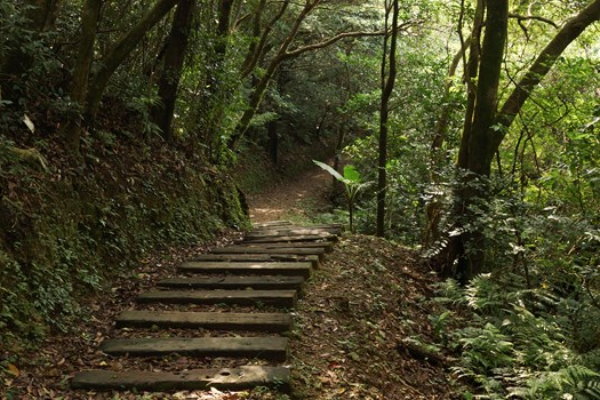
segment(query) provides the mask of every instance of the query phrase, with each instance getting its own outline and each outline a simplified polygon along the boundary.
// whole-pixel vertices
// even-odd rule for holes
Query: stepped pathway
[[[78,389],[104,391],[116,390],[161,391],[202,390],[212,387],[222,390],[240,390],[260,386],[275,387],[282,391],[289,391],[291,387],[289,368],[282,366],[288,356],[288,339],[284,334],[293,328],[293,318],[290,312],[295,306],[304,282],[332,248],[342,227],[336,225],[296,226],[286,221],[276,221],[257,225],[244,239],[229,247],[214,249],[210,254],[198,256],[179,266],[180,275],[157,282],[157,288],[141,294],[136,300],[140,307],[150,304],[160,304],[161,309],[124,311],[116,319],[116,328],[128,331],[127,337],[103,340],[99,349],[109,357],[168,357],[175,365],[178,357],[197,357],[205,361],[206,368],[180,371],[126,370],[88,370],[79,372],[72,381],[72,387]],[[229,368],[215,368],[211,360],[238,359],[244,364]],[[218,305],[211,312],[185,311],[206,305]],[[230,307],[244,306],[244,312],[232,312]],[[151,329],[153,335],[145,335],[143,329]],[[177,334],[183,329],[188,330],[188,334]],[[264,312],[266,306],[275,312]],[[206,336],[205,330],[215,332]]]

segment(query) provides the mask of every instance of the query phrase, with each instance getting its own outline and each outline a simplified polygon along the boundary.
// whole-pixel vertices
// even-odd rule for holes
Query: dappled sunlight
[[[330,187],[331,178],[327,173],[319,168],[307,172],[301,175],[292,183],[285,183],[268,189],[261,193],[255,195],[249,196],[250,212],[250,218],[255,223],[259,223],[274,220],[289,218],[295,216],[304,216],[312,210],[327,207],[326,193]]]

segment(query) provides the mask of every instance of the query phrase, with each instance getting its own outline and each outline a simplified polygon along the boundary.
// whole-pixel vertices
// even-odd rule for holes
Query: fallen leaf
[[[13,364],[8,364],[8,373],[16,377],[20,376],[20,370]]]

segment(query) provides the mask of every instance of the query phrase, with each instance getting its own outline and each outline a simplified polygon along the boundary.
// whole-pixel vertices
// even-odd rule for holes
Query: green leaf
[[[360,183],[361,178],[360,174],[356,169],[355,167],[351,165],[347,165],[344,169],[344,178],[352,182],[353,183]]]
[[[328,165],[324,163],[319,161],[313,160],[314,163],[326,171],[330,174],[337,180],[345,184],[347,184],[352,183],[347,179],[346,179],[341,175],[334,169]]]

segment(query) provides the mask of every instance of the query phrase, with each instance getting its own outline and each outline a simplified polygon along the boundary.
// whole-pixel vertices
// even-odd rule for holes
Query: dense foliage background
[[[244,199],[236,184],[252,190],[264,184],[263,165],[270,163],[292,174],[303,166],[290,164],[291,149],[325,162],[335,151],[336,166],[353,165],[347,185],[361,185],[354,199],[354,224],[362,233],[378,232],[376,219],[382,111],[387,111],[385,236],[419,249],[433,270],[452,278],[440,290],[441,313],[431,319],[438,328],[439,343],[424,344],[456,356],[456,374],[486,398],[600,398],[597,370],[600,364],[599,288],[600,204],[600,100],[600,1],[463,1],[411,0],[405,1],[135,0],[124,2],[93,0],[10,0],[0,4],[0,347],[42,338],[49,328],[67,329],[84,292],[102,287],[114,274],[127,272],[144,251],[161,244],[207,238],[223,227],[245,227]],[[388,103],[382,108],[382,90],[391,59],[397,71]],[[348,210],[339,190],[340,209],[322,219],[346,222]],[[562,38],[566,47],[541,60],[542,74],[535,61],[552,49],[553,38]],[[525,100],[511,116],[504,111],[517,94]],[[493,49],[492,32],[500,35],[503,46]],[[490,113],[486,127],[481,125],[486,106]],[[497,147],[489,146],[486,138],[499,138]],[[398,34],[395,48],[385,39]]]

